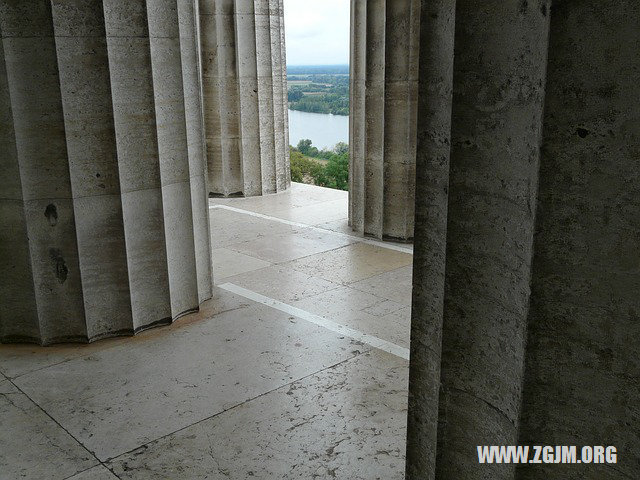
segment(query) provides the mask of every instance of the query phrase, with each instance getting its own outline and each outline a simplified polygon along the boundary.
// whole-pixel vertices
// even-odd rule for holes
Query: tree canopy
[[[331,150],[323,149],[319,151],[309,139],[302,139],[295,148],[290,146],[291,174],[291,179],[297,182],[310,183],[315,185],[344,190],[348,190],[349,166],[349,145],[341,141]]]

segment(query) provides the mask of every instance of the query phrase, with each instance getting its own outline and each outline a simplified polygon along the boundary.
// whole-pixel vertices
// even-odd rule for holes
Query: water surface
[[[312,140],[312,144],[319,149],[326,148],[333,148],[337,142],[341,142],[348,143],[349,131],[349,117],[338,115],[311,113],[288,110],[289,120],[289,144],[295,147],[301,139],[308,139]]]

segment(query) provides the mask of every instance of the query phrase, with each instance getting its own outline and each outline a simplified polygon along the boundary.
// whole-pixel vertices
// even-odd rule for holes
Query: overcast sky
[[[349,32],[350,0],[284,0],[287,65],[298,65],[349,64]]]

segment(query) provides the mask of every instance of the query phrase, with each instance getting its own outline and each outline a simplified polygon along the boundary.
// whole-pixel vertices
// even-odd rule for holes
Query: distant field
[[[287,80],[289,109],[313,113],[319,113],[339,115],[349,115],[349,74],[338,73],[297,73],[288,75]]]
[[[287,73],[290,75],[315,74],[313,75],[321,74],[340,75],[344,74],[349,75],[349,65],[289,65],[287,67]]]
[[[304,156],[304,158],[313,162],[318,163],[324,165],[326,165],[330,162],[326,159],[319,158],[308,156]]]

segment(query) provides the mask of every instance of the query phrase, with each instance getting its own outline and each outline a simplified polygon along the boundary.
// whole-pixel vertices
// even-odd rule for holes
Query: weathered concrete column
[[[517,479],[527,480],[556,478],[598,480],[638,478],[640,470],[640,186],[640,10],[640,3],[608,0],[587,0],[580,2],[556,2],[551,11],[551,27],[538,208],[523,405],[519,443],[530,445],[613,445],[619,449],[616,465],[538,465],[519,469]]]
[[[417,100],[417,87],[420,4],[419,0],[370,0],[363,2],[352,0],[351,63],[352,87],[350,109],[353,126],[350,131],[350,211],[349,223],[356,232],[381,238],[408,240],[413,236]]]
[[[493,0],[480,4],[471,0],[456,1],[450,161],[448,187],[446,181],[446,137],[448,98],[446,63],[434,66],[436,70],[425,73],[426,68],[451,53],[450,37],[446,36],[450,24],[439,25],[451,17],[452,2],[443,3],[441,12],[430,11],[438,5],[424,7],[438,18],[422,18],[428,28],[440,29],[443,40],[436,38],[422,55],[426,60],[421,81],[432,88],[420,93],[436,97],[422,100],[433,107],[421,107],[421,124],[420,179],[429,179],[433,186],[422,185],[417,203],[419,225],[417,237],[427,244],[417,246],[414,308],[412,316],[412,382],[427,382],[409,387],[412,393],[409,416],[412,423],[407,470],[411,478],[513,479],[513,466],[488,465],[479,470],[476,445],[512,445],[516,443],[521,394],[538,169],[548,30],[547,3]],[[437,410],[437,446],[433,445],[433,425]],[[438,349],[440,307],[442,311],[442,342]],[[432,401],[439,387],[439,402]],[[446,211],[446,233],[442,228]],[[438,30],[423,35],[437,35]]]
[[[284,13],[284,0],[279,0],[279,20],[280,52],[281,59],[280,66],[280,74],[282,79],[281,83],[282,87],[283,117],[283,153],[282,151],[283,159],[282,164],[285,170],[286,179],[285,189],[291,184],[291,172],[289,160],[289,147],[290,143],[289,136],[288,98],[287,70],[286,59],[286,39]]]
[[[421,10],[416,173],[414,257],[411,338],[411,359],[410,363],[406,479],[425,480],[434,478],[436,461],[441,350],[444,305],[449,172],[450,166],[451,115],[453,80],[455,17],[455,0],[422,1]]]
[[[350,159],[359,158],[364,159],[366,122],[365,112],[366,78],[366,39],[367,17],[367,2],[361,1],[351,1],[350,8],[350,96],[349,149]],[[349,222],[354,230],[363,231],[364,225],[364,218],[361,211],[361,207],[364,203],[365,161],[356,162],[349,160]]]
[[[213,195],[243,195],[248,196],[272,193],[286,189],[290,184],[286,82],[286,57],[284,49],[283,8],[279,0],[200,0],[199,5],[205,124],[209,181],[209,193]]]
[[[3,342],[27,341],[45,344],[69,341],[90,341],[109,336],[129,334],[170,321],[197,308],[200,302],[210,297],[212,287],[207,202],[204,187],[203,137],[198,98],[192,99],[189,92],[199,92],[195,55],[194,14],[189,0],[164,0],[148,5],[142,0],[72,0],[66,1],[0,2],[0,29],[3,55],[0,70],[0,150],[3,192],[0,202],[6,227],[1,234],[3,278],[1,282],[0,335]]]

